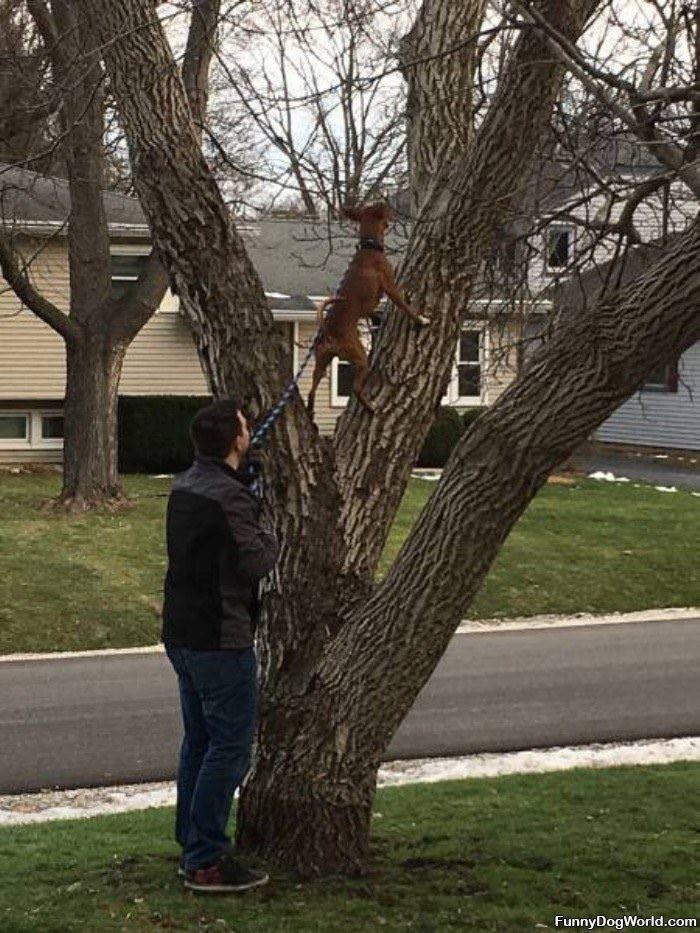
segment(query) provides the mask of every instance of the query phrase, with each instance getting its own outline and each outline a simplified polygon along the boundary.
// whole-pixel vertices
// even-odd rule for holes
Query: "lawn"
[[[0,474],[0,551],[3,560],[0,581],[0,653],[136,646],[156,642],[159,629],[158,613],[164,568],[163,519],[169,481],[134,475],[126,479],[127,492],[135,498],[135,508],[119,516],[49,517],[39,511],[41,503],[57,490],[58,476]],[[604,612],[700,604],[700,577],[697,573],[697,554],[700,549],[700,499],[685,491],[667,495],[652,488],[581,481],[569,486],[548,486],[540,493],[507,541],[478,598],[465,614],[472,618],[527,616],[541,613]],[[379,572],[385,572],[435,485],[418,479],[412,480],[395,523]]]
[[[682,763],[667,766],[578,771],[409,786],[379,791],[375,805],[371,872],[364,879],[334,879],[303,884],[273,872],[269,887],[237,897],[207,899],[185,892],[175,874],[177,851],[171,839],[172,811],[156,810],[79,821],[0,829],[0,928],[7,933],[54,933],[130,931],[255,931],[259,933],[332,933],[338,931],[517,931],[554,928],[554,917],[623,916],[693,918],[700,910],[698,863],[698,816],[689,803],[698,792],[699,765]]]

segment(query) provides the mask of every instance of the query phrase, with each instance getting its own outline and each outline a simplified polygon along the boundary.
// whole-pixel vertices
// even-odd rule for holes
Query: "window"
[[[481,332],[477,330],[464,330],[460,335],[457,360],[457,376],[458,398],[468,398],[481,397]]]
[[[62,448],[64,436],[64,418],[62,414],[58,412],[42,412],[35,413],[35,417],[40,421],[40,431],[33,432],[36,438],[36,442],[31,446],[38,447],[43,447]]]
[[[148,253],[132,252],[116,252],[111,254],[111,298],[118,299],[127,294],[144,269],[148,260]]]
[[[62,415],[41,415],[41,422],[42,426],[41,435],[43,439],[63,439],[64,433],[64,419]]]
[[[24,412],[4,412],[0,414],[0,446],[5,447],[22,446],[29,445],[30,441],[29,426],[29,414]]]
[[[678,391],[679,377],[678,362],[659,367],[650,374],[642,385],[642,389],[646,391],[666,392],[677,393]]]
[[[33,411],[8,411],[0,412],[0,447],[7,449],[13,449],[25,447],[33,449],[52,448],[62,448],[63,444],[64,423],[63,414],[59,411]]]
[[[486,328],[473,325],[464,327],[457,344],[454,366],[446,392],[441,404],[461,406],[478,406],[484,402],[484,374],[486,363]]]
[[[559,226],[549,227],[546,233],[546,252],[545,256],[546,268],[551,271],[556,271],[566,267],[571,263],[573,248],[573,229]]]
[[[354,377],[354,367],[346,361],[334,358],[331,365],[331,406],[336,407],[346,406],[352,392]],[[365,348],[369,354],[372,336],[369,326],[361,324],[360,337]]]
[[[337,360],[336,387],[336,394],[342,398],[347,398],[351,395],[354,379],[354,367],[346,361]]]

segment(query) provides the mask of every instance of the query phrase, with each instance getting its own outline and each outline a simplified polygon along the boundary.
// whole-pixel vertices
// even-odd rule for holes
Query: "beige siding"
[[[331,401],[331,391],[330,368],[318,387],[315,403],[315,420],[321,434],[328,435],[333,433],[337,419],[344,409],[344,406],[332,406]],[[315,321],[304,321],[298,323],[298,342],[297,355],[300,362],[302,360],[317,331],[318,326]],[[310,389],[314,363],[313,357],[300,380],[300,393],[305,400]]]
[[[0,279],[4,287],[0,293],[0,400],[62,398],[64,393],[65,377],[64,349],[61,338],[23,307],[10,288]],[[30,266],[32,280],[42,293],[61,309],[66,310],[68,305],[69,283],[67,252],[64,243],[52,242],[42,247],[36,242],[26,243],[26,256],[36,255]]]
[[[25,464],[59,464],[62,462],[63,454],[62,448],[44,449],[6,449],[0,448],[0,465]]]
[[[125,395],[169,394],[174,395],[208,395],[208,389],[187,324],[179,314],[170,312],[158,312],[146,325],[130,347],[126,357],[119,392]]]
[[[65,390],[65,353],[62,339],[21,305],[7,286],[0,295],[0,400],[62,398]],[[120,388],[121,394],[173,394],[178,395],[207,394],[207,387],[186,323],[176,312],[163,310],[154,316],[137,337],[127,353]],[[32,278],[43,293],[62,309],[67,309],[69,292],[67,251],[64,243],[56,242],[45,247],[31,264]],[[166,307],[172,307],[172,302],[164,302]]]
[[[502,393],[514,380],[517,375],[518,341],[516,325],[510,322],[504,325],[494,323],[489,326],[487,342],[487,363],[485,375],[485,404],[492,405]]]

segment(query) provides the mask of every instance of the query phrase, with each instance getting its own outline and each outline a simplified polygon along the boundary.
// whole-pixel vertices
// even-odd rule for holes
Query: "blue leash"
[[[266,416],[254,430],[251,436],[250,447],[253,449],[261,447],[270,431],[298,390],[298,384],[314,352],[322,331],[319,329],[296,373],[290,381],[276,404],[271,408]],[[248,465],[248,473],[253,479],[250,485],[251,490],[260,497],[262,493],[262,484],[258,464],[254,462]]]

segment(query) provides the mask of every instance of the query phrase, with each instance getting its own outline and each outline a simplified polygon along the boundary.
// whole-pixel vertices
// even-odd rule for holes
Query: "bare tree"
[[[11,163],[26,157],[27,153],[49,148],[46,121],[50,108],[45,96],[46,56],[32,20],[24,4],[18,0],[3,0],[0,4],[0,162]]]
[[[442,161],[428,177],[403,268],[403,280],[417,306],[431,317],[431,326],[420,332],[396,314],[383,327],[372,357],[377,413],[371,416],[352,400],[331,441],[320,438],[298,402],[277,425],[267,466],[266,496],[283,543],[281,561],[267,596],[261,639],[264,682],[257,758],[239,808],[238,842],[304,874],[364,870],[368,854],[370,814],[380,756],[436,665],[508,533],[555,466],[638,386],[648,371],[700,338],[700,227],[693,225],[652,269],[615,298],[559,318],[546,347],[533,356],[522,375],[459,443],[439,484],[383,583],[375,584],[373,574],[415,458],[443,392],[458,330],[494,229],[527,183],[533,141],[546,132],[565,72],[540,29],[520,18],[491,103],[463,153]],[[268,407],[281,388],[282,347],[275,340],[262,288],[201,153],[168,43],[156,20],[152,0],[81,0],[81,7],[99,43],[131,147],[133,175],[161,257],[177,285],[217,395],[239,394],[258,412]],[[417,79],[425,63],[404,61],[404,72],[416,69],[414,107],[430,106],[433,115],[411,160],[422,172],[422,153],[447,152],[453,127],[430,96],[431,81]],[[567,42],[575,44],[598,7],[596,0],[545,0],[536,8]],[[426,0],[425,10],[444,23],[440,47],[448,48],[463,40],[450,32],[468,9],[479,19],[477,0]],[[444,55],[444,83],[459,86],[465,59]],[[196,223],[179,223],[185,205]],[[135,29],[149,41],[129,41]]]
[[[326,0],[312,4],[284,0],[251,4],[250,14],[236,25],[237,43],[221,52],[219,65],[226,80],[225,98],[248,115],[265,149],[258,172],[267,182],[272,204],[301,205],[306,214],[315,215],[323,209],[337,210],[341,204],[378,197],[384,189],[405,185],[405,136],[402,89],[393,60],[395,42],[391,24],[406,14],[406,1],[390,0],[378,4],[361,0]]]
[[[135,287],[119,298],[111,295],[110,237],[103,199],[108,161],[106,144],[107,80],[75,0],[27,0],[27,7],[44,47],[41,53],[49,60],[51,74],[44,105],[57,130],[52,147],[59,149],[70,191],[70,213],[66,224],[70,271],[70,309],[65,313],[37,289],[28,267],[26,246],[23,253],[15,231],[6,225],[0,231],[0,269],[22,303],[64,339],[67,359],[63,488],[56,506],[78,511],[97,506],[118,506],[123,500],[117,469],[116,420],[118,383],[127,348],[161,303],[168,284],[168,274],[153,251]],[[220,9],[220,0],[194,0],[182,74],[199,140],[207,99],[207,79]],[[19,53],[25,60],[34,47],[30,44]],[[25,153],[25,162],[37,153],[31,149]]]

